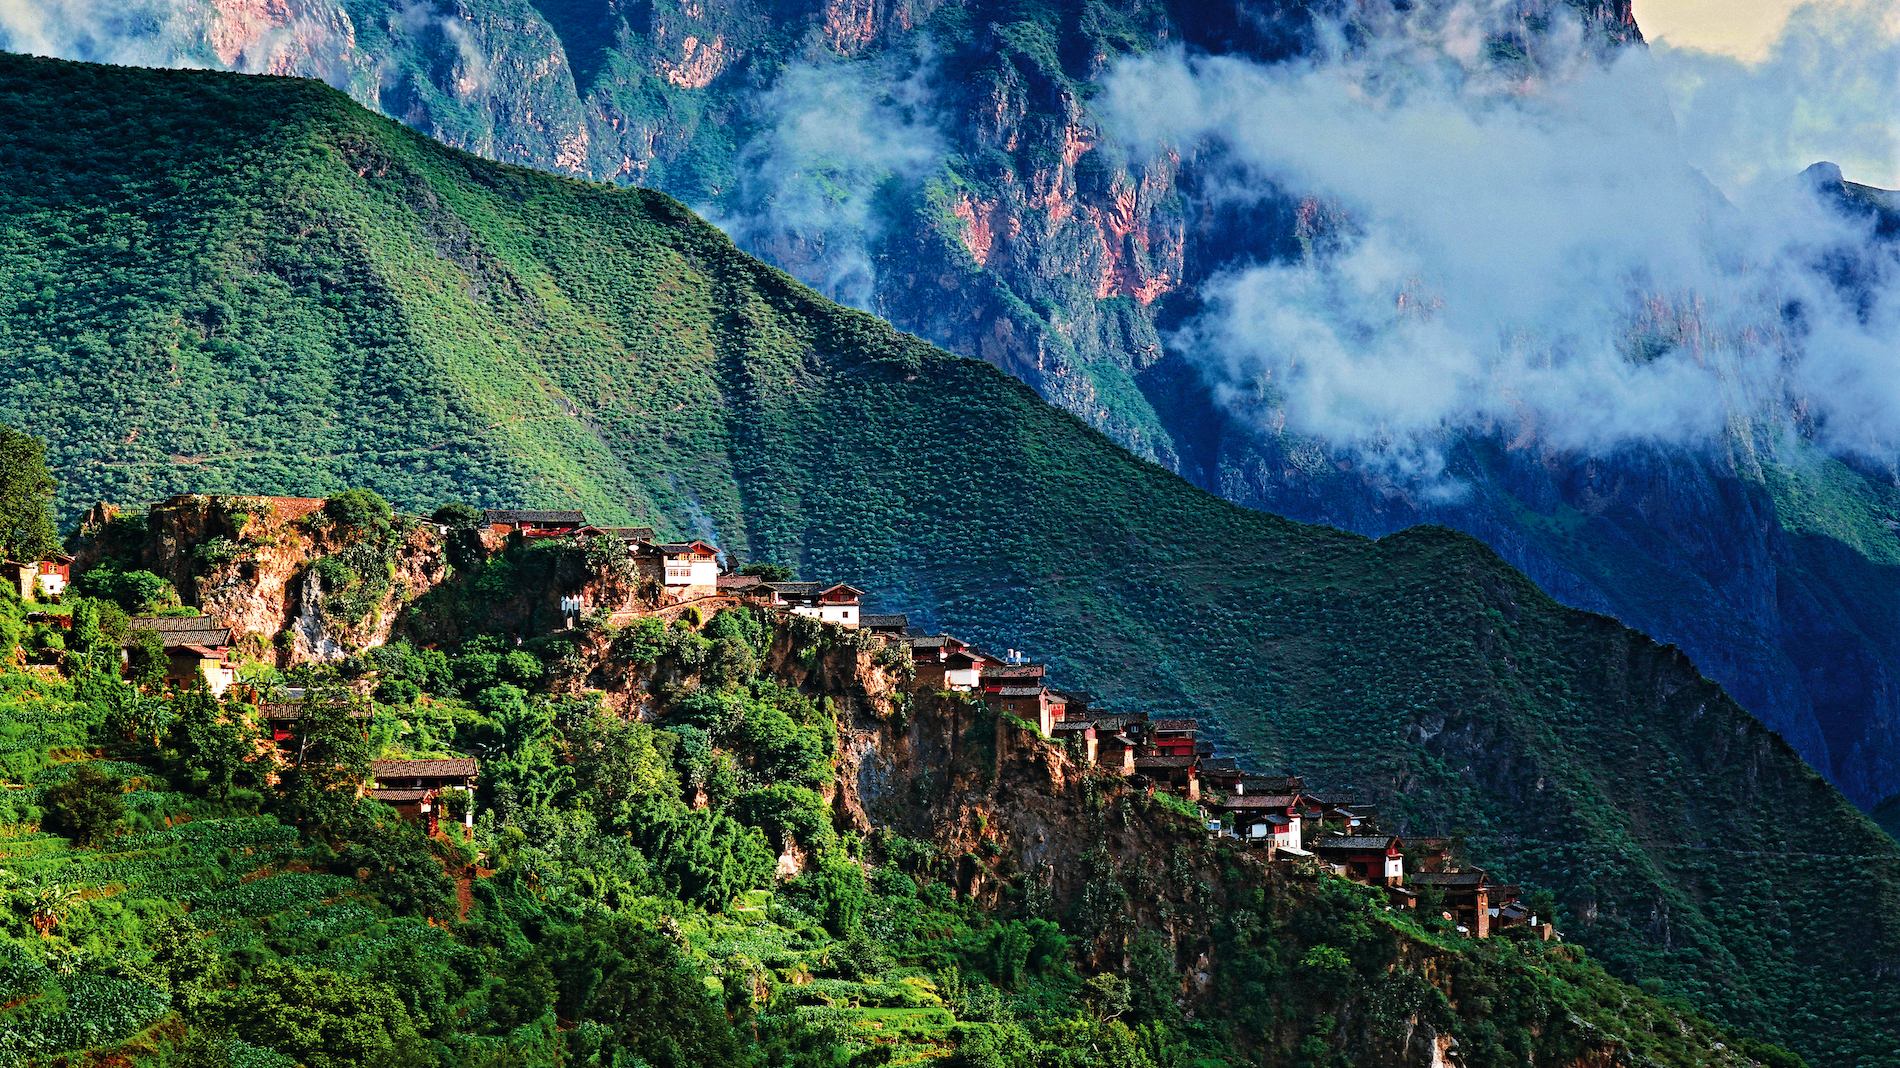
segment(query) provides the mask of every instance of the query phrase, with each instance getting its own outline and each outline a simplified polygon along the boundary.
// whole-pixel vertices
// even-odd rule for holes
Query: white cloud
[[[724,210],[703,205],[698,211],[726,231],[739,246],[786,269],[833,300],[870,310],[877,285],[872,248],[881,226],[876,200],[886,182],[915,180],[933,169],[944,156],[944,142],[928,111],[930,56],[920,57],[894,56],[882,60],[799,63],[788,66],[757,104],[763,128],[739,153],[738,186]]]
[[[1739,421],[1804,419],[1839,448],[1891,450],[1900,440],[1900,375],[1890,369],[1900,336],[1884,267],[1893,255],[1867,243],[1863,227],[1827,212],[1786,182],[1762,187],[1738,210],[1685,159],[1655,59],[1635,48],[1604,64],[1574,24],[1558,21],[1541,38],[1516,34],[1517,4],[1464,4],[1362,14],[1350,43],[1342,33],[1308,58],[1269,67],[1234,57],[1147,56],[1121,65],[1097,105],[1110,128],[1136,145],[1170,144],[1240,171],[1230,195],[1305,197],[1307,215],[1339,219],[1313,231],[1323,240],[1304,259],[1237,266],[1205,286],[1206,312],[1174,340],[1202,365],[1221,398],[1246,417],[1419,466],[1445,433],[1495,432],[1564,449],[1605,450],[1630,441],[1709,442]],[[1813,264],[1843,250],[1859,257],[1873,284],[1845,299]]]

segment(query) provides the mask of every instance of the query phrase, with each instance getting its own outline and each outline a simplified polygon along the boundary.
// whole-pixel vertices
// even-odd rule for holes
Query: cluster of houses
[[[1522,903],[1518,887],[1493,883],[1482,869],[1457,869],[1445,839],[1406,839],[1379,831],[1379,811],[1372,806],[1325,799],[1306,791],[1300,777],[1251,775],[1202,736],[1196,719],[1097,709],[1090,694],[1052,687],[1047,668],[1012,650],[998,657],[950,634],[924,634],[903,615],[864,614],[864,592],[846,584],[777,580],[723,572],[718,548],[704,540],[658,541],[652,528],[591,526],[580,511],[489,510],[481,522],[494,536],[525,539],[615,537],[625,545],[638,573],[663,588],[665,606],[716,598],[757,605],[880,635],[910,652],[920,686],[972,695],[1066,746],[1083,764],[1112,770],[1148,790],[1170,792],[1201,808],[1208,833],[1278,861],[1311,866],[1384,890],[1398,907],[1419,908],[1421,897],[1478,939],[1504,928],[1530,924],[1546,939],[1554,932]],[[473,758],[375,761],[367,795],[436,830],[445,808],[454,807],[471,826],[478,765]],[[131,626],[158,631],[168,659],[167,681],[180,686],[202,676],[219,695],[234,682],[231,630],[203,617],[140,617]],[[69,577],[70,557],[28,565],[0,564],[0,573],[27,592],[61,592]],[[298,742],[299,704],[272,704],[263,708],[275,742],[287,757]],[[581,609],[579,597],[569,597],[563,608]]]

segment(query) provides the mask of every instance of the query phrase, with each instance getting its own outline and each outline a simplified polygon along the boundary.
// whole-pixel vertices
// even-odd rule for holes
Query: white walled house
[[[716,588],[719,576],[718,549],[698,539],[687,543],[655,543],[651,548],[661,556],[663,567],[663,584],[667,587],[703,586]]]

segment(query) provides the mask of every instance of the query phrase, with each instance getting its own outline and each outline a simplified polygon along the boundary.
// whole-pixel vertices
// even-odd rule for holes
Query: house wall
[[[818,606],[817,616],[821,621],[836,623],[854,630],[859,624],[861,617],[859,606],[854,604],[822,604]]]
[[[668,587],[689,586],[716,586],[719,572],[716,559],[698,560],[687,557],[665,559],[664,566],[663,583]]]
[[[960,690],[972,690],[980,686],[981,676],[981,667],[957,670],[945,669],[943,676],[943,684],[945,689]]]

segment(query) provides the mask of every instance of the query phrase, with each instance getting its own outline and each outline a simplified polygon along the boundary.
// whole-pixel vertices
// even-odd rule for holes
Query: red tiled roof
[[[716,580],[716,589],[740,589],[754,587],[762,584],[762,579],[756,575],[719,575]]]
[[[427,789],[373,789],[366,792],[367,796],[374,800],[385,803],[418,802],[434,791]]]

